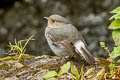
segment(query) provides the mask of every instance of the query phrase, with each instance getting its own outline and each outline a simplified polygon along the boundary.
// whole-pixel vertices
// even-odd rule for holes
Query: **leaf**
[[[60,80],[62,73],[62,71],[60,70],[57,75]]]
[[[120,7],[116,7],[118,8],[113,9],[110,13],[120,13]]]
[[[110,24],[108,28],[111,29],[119,29],[120,27],[120,19],[117,19],[115,20]]]
[[[49,80],[58,80],[55,78],[48,78],[50,79],[46,79]]]
[[[98,79],[99,80],[104,80],[104,77],[103,79],[105,72],[104,70],[103,74],[102,72]]]
[[[100,46],[103,47],[105,47],[105,43],[104,42],[100,42]]]
[[[120,60],[117,60],[118,63],[120,63]]]
[[[96,73],[96,76],[91,80],[101,80],[103,73],[105,73],[105,69],[106,70],[104,66]]]
[[[79,74],[78,70],[75,65],[71,62],[71,69],[72,75],[73,73],[76,77],[76,80],[79,80]]]
[[[116,64],[109,64],[108,66],[110,70],[110,72],[114,72],[116,66],[114,65]]]
[[[118,30],[114,30],[112,33],[112,36],[115,43],[115,45],[118,45],[116,46],[120,45],[120,29],[116,29]]]
[[[76,74],[76,80],[80,80],[79,77],[79,73],[77,69]]]
[[[33,39],[34,36],[33,35],[28,39],[27,40],[24,45],[23,48],[24,49],[27,45],[29,41]]]
[[[114,59],[119,56],[120,56],[120,46],[116,47],[114,47],[114,49],[111,54],[113,59]]]
[[[110,20],[114,19],[112,18],[119,19],[120,19],[120,13],[118,14],[113,15],[111,18],[108,19]]]
[[[112,78],[114,75],[114,73],[110,74],[105,75],[109,78]]]
[[[58,75],[57,74],[55,71],[51,71],[49,72],[46,74],[45,74],[44,78],[50,78]]]
[[[67,73],[70,68],[70,62],[68,62],[62,66],[61,69],[61,74]]]
[[[75,67],[73,63],[71,63],[71,70],[72,74],[76,75],[76,72]]]
[[[95,74],[94,69],[95,71],[95,68],[91,68],[86,71],[88,72],[85,72],[85,76],[94,75]]]
[[[81,70],[81,78],[84,79],[85,78],[84,73],[84,65],[82,65]]]

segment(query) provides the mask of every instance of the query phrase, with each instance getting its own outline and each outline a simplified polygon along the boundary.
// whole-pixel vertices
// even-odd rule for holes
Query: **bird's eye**
[[[56,21],[52,19],[53,24],[54,22]]]
[[[49,17],[48,21],[51,25],[52,24],[56,21],[54,20],[50,18]]]

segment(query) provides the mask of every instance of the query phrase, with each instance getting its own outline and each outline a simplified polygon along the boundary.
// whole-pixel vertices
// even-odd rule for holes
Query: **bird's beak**
[[[48,20],[50,18],[48,17],[42,17]]]
[[[47,19],[49,24],[53,24],[54,23],[52,19],[48,17],[43,17],[46,19]]]

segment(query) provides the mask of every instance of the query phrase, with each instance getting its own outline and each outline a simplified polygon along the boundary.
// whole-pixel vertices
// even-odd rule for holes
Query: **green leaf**
[[[33,34],[25,43],[23,47],[23,50],[25,48],[30,40],[32,40],[33,36]]]
[[[116,66],[114,65],[116,64],[109,64],[108,66],[110,70],[110,72],[114,72]]]
[[[50,79],[46,79],[49,80],[58,80],[55,78],[48,78]]]
[[[62,73],[62,71],[60,70],[57,75],[60,80]]]
[[[110,20],[114,19],[112,18],[119,19],[120,19],[120,14],[116,14],[114,15],[110,18],[108,19]]]
[[[105,47],[105,43],[104,42],[100,42],[100,46],[103,47]]]
[[[102,73],[105,73],[106,69],[105,66],[101,66],[103,67],[97,72],[95,78],[96,76],[95,80],[104,80],[102,79],[101,79],[104,74]]]
[[[105,71],[101,73],[98,79],[99,80],[104,80],[104,77],[103,79],[105,72]]]
[[[51,71],[49,72],[46,74],[45,74],[44,78],[50,78],[58,75],[57,74],[55,71]]]
[[[116,47],[114,47],[114,49],[111,54],[113,59],[114,59],[119,56],[120,56],[120,46]]]
[[[76,75],[76,72],[74,67],[75,67],[73,63],[71,63],[71,70],[72,74]]]
[[[118,63],[120,63],[120,60],[117,60]]]
[[[82,65],[81,70],[81,78],[84,79],[85,78],[84,73],[84,65]]]
[[[118,8],[113,9],[110,13],[120,13],[120,7],[116,7]]]
[[[77,69],[76,74],[76,80],[80,80],[79,77],[79,73]]]
[[[78,70],[75,65],[71,62],[71,70],[72,74],[76,76],[76,80],[79,80],[79,74]]]
[[[108,74],[107,76],[108,78],[112,78],[115,74],[111,73],[113,74]]]
[[[117,19],[115,20],[110,24],[108,28],[111,29],[119,29],[120,27],[120,19]]]
[[[120,45],[120,29],[116,29],[118,30],[114,30],[112,33],[112,36],[115,43],[115,45],[118,45],[116,46]]]
[[[68,62],[62,66],[61,69],[61,74],[67,73],[70,68],[70,62]]]

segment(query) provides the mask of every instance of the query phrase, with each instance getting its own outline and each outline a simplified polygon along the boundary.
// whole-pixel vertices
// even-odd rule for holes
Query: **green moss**
[[[5,61],[13,60],[17,60],[19,56],[20,55],[15,55],[17,56],[10,56],[2,58],[0,58],[0,62]],[[21,59],[31,59],[36,57],[29,55],[28,55],[23,55],[22,54]]]
[[[0,65],[0,70],[7,70],[11,67],[7,64],[4,64]]]
[[[62,64],[51,64],[53,65],[49,64],[45,64],[43,65],[39,65],[35,67],[38,68],[39,68],[51,70],[59,70],[61,65]]]

